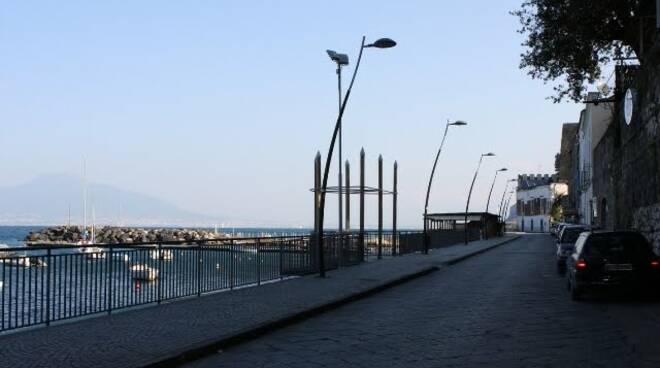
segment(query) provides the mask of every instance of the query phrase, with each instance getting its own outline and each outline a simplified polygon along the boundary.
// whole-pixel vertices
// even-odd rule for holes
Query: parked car
[[[563,227],[561,232],[558,237],[557,241],[556,258],[557,267],[559,271],[565,270],[566,260],[574,251],[574,245],[581,233],[587,231],[587,227],[582,225],[569,225]]]
[[[610,231],[608,232],[583,232],[577,239],[573,253],[567,259],[567,285],[573,300],[579,300],[582,295],[590,290],[598,288],[610,288],[614,287],[641,290],[656,290],[660,284],[660,260],[653,252],[649,243],[640,233],[631,231]]]

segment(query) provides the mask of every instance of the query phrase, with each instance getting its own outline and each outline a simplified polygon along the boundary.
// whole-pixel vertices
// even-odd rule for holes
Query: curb
[[[363,291],[357,292],[342,298],[323,304],[308,309],[255,327],[248,328],[240,332],[204,343],[197,347],[191,347],[182,352],[170,354],[169,356],[144,365],[151,368],[174,367],[206,357],[231,347],[250,341],[267,334],[325,313],[351,303],[374,295],[394,287],[427,275],[439,270],[439,266],[431,266],[421,270]],[[453,265],[518,239],[522,236],[517,236],[512,238],[472,253],[464,255],[449,261],[441,263],[448,266]]]
[[[399,285],[427,275],[441,269],[436,266],[432,266],[419,271],[385,283],[364,291],[358,292],[337,300],[324,304],[266,323],[256,327],[249,328],[224,338],[207,343],[202,344],[198,347],[192,348],[180,353],[175,353],[168,357],[148,364],[143,367],[176,367],[184,363],[190,362],[210,355],[222,350],[254,339],[277,330],[303,321],[338,308],[342,306],[368,297]]]
[[[508,243],[509,243],[514,241],[522,237],[520,235],[516,236],[491,246],[469,254],[464,255],[443,263],[445,265],[451,266],[470,258],[481,254]]]

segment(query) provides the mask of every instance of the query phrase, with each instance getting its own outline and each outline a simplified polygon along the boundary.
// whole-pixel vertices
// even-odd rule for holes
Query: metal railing
[[[119,310],[149,304],[157,304],[166,301],[248,286],[255,286],[272,281],[319,272],[315,235],[302,236],[236,238],[183,242],[77,245],[35,245],[17,248],[0,248],[0,332],[36,325],[48,325],[52,322]],[[423,231],[376,232],[368,231],[339,234],[326,233],[324,238],[326,270],[358,264],[367,261],[423,251]],[[447,245],[445,241],[438,241],[437,247]]]
[[[116,244],[99,244],[87,246],[33,246],[26,248],[0,248],[0,331],[9,330],[104,312],[109,313],[115,310],[218,291],[232,289],[315,272],[309,236],[242,238],[191,242]]]

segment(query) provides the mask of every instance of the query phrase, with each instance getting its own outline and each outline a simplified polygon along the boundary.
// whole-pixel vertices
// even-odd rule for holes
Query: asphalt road
[[[582,302],[572,302],[565,286],[565,278],[557,273],[553,259],[554,239],[547,235],[528,235],[518,240],[430,275],[328,313],[190,364],[193,367],[536,367],[660,367],[660,301],[608,293],[594,295]]]

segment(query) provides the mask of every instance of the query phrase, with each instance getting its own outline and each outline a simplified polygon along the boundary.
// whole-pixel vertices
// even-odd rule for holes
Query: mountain
[[[0,224],[10,225],[30,225],[37,224],[46,225],[67,223],[69,209],[72,223],[78,224],[82,223],[82,183],[79,177],[65,175],[44,175],[22,184],[14,186],[0,187]],[[87,186],[87,222],[91,223],[93,206],[97,224],[115,225],[170,226],[210,226],[218,219],[184,210],[166,201],[147,195],[121,189],[104,184],[90,183]]]

